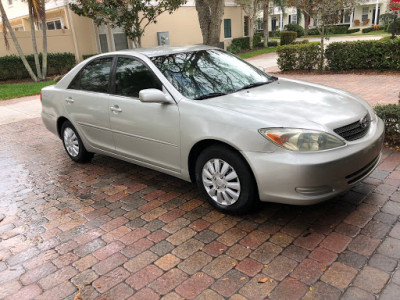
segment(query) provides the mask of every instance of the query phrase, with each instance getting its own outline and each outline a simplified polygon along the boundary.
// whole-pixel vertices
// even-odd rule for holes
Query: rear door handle
[[[114,113],[118,113],[122,112],[122,108],[121,110],[118,105],[113,105],[115,106],[110,107],[110,110],[114,112]]]
[[[65,97],[65,101],[70,104],[74,103],[74,100],[70,97],[66,98]]]

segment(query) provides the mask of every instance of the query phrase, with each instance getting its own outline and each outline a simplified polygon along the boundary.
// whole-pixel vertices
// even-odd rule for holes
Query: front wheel
[[[63,142],[64,147],[66,151],[70,158],[76,162],[83,163],[91,160],[93,154],[88,152],[84,146],[80,137],[73,125],[68,121],[63,123],[61,130],[61,135]]]
[[[203,151],[199,156],[196,163],[196,181],[200,189],[202,189],[211,205],[224,212],[229,213],[244,213],[251,209],[257,196],[257,190],[253,175],[248,165],[239,154],[227,147],[221,146],[211,146]]]

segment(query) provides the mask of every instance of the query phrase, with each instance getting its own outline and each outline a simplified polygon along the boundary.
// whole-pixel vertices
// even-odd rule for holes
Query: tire
[[[216,208],[224,213],[237,214],[242,214],[247,212],[252,208],[258,197],[258,193],[257,188],[252,171],[242,156],[233,150],[224,146],[216,145],[207,148],[201,152],[197,159],[195,168],[197,185],[204,193],[209,203]]]
[[[70,158],[74,161],[80,163],[84,163],[89,161],[93,158],[93,153],[88,152],[84,146],[82,141],[78,133],[74,127],[69,121],[65,121],[62,126],[61,131],[61,138],[63,142],[64,148]]]

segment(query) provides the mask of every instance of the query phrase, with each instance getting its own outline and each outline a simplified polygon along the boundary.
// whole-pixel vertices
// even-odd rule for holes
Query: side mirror
[[[167,94],[157,89],[144,89],[139,92],[139,98],[141,102],[148,103],[163,103],[167,104],[169,103],[173,103],[173,99]]]
[[[262,71],[265,72],[265,68],[261,66],[258,66],[257,68]]]

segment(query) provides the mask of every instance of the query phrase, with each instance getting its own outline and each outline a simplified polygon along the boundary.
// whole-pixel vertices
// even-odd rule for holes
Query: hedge
[[[320,44],[316,44],[306,43],[307,44],[287,45],[278,47],[277,51],[278,55],[278,59],[277,62],[280,69],[284,71],[295,70],[308,70],[315,69],[317,66],[319,61],[321,48]]]
[[[368,27],[363,29],[362,28],[362,33],[366,33],[374,31],[376,29],[373,27]]]
[[[332,70],[368,69],[383,70],[400,70],[400,42],[399,38],[394,40],[384,41],[366,41],[344,42],[335,42],[328,45],[325,52],[328,68]]]
[[[356,29],[348,29],[347,32],[349,34],[355,33],[360,31],[360,29],[358,28],[354,28]]]
[[[384,121],[385,125],[385,142],[391,146],[400,146],[400,100],[398,104],[379,105],[374,108],[378,116]]]
[[[330,34],[344,34],[348,33],[350,25],[348,24],[342,24],[338,25],[326,26],[326,32]],[[314,28],[310,28],[308,31],[308,35],[318,35],[320,34],[317,28],[315,26]]]
[[[242,51],[242,50],[246,50],[250,49],[250,41],[249,37],[243,37],[239,38],[236,38],[232,39],[231,45],[227,47],[227,50],[232,53],[238,53]],[[263,47],[262,37],[262,33],[255,33],[253,39],[253,43],[254,47]],[[277,41],[269,41],[268,43],[268,47],[276,47],[278,43]]]
[[[304,28],[301,26],[297,24],[288,24],[284,26],[287,31],[293,31],[297,32],[297,37],[301,37],[304,36],[305,32],[304,33]]]
[[[25,68],[22,61],[19,56],[13,55],[0,57],[0,80],[9,80],[29,78],[29,74]],[[48,76],[64,74],[70,70],[76,63],[75,59],[75,55],[71,53],[48,53],[47,57],[48,61],[48,69],[47,74]],[[32,68],[35,73],[36,69],[33,55],[29,55],[25,57]],[[39,55],[40,63],[42,60],[42,54]]]
[[[285,45],[291,44],[295,39],[296,41],[297,36],[297,32],[293,31],[282,31],[280,34],[280,43],[282,46]]]
[[[84,54],[86,55],[82,55],[83,60],[85,60],[86,59],[94,56],[98,54]]]

